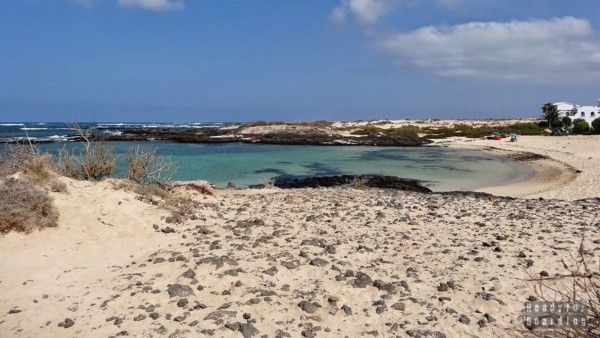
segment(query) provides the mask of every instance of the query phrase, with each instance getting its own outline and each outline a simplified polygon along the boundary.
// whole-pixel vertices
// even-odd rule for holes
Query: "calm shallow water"
[[[224,186],[231,181],[237,186],[243,186],[264,183],[279,175],[326,175],[349,174],[381,174],[421,180],[424,184],[437,191],[458,190],[473,190],[478,188],[512,182],[527,178],[533,174],[533,169],[528,165],[482,152],[434,147],[407,148],[336,146],[303,146],[250,144],[238,143],[216,144],[188,144],[157,141],[153,142],[111,142],[119,156],[117,175],[124,176],[126,169],[124,158],[127,150],[139,144],[157,148],[158,153],[167,156],[178,165],[176,180],[206,180],[218,186]],[[56,153],[63,146],[74,148],[81,147],[79,143],[62,143],[40,144],[41,150]]]

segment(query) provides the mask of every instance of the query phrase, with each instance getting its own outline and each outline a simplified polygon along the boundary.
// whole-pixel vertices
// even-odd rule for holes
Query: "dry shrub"
[[[67,188],[65,184],[57,179],[55,172],[56,169],[51,154],[40,153],[38,149],[33,144],[13,144],[7,146],[6,151],[0,157],[0,178],[12,175],[20,171],[23,178],[28,180],[36,185],[48,188],[54,192],[66,192]]]
[[[355,189],[365,189],[368,187],[367,184],[368,180],[363,176],[356,176],[355,179],[354,177],[350,183],[350,186]]]
[[[33,183],[43,183],[47,182],[51,180],[53,175],[52,169],[53,167],[53,163],[52,158],[50,154],[39,154],[41,155],[32,156],[23,162],[21,166],[21,170],[24,176]]]
[[[14,174],[21,170],[24,163],[33,157],[38,156],[39,152],[33,145],[29,145],[21,143],[16,144],[6,144],[3,150],[0,154],[0,177],[6,177]]]
[[[175,173],[176,168],[173,162],[164,157],[157,154],[156,149],[152,149],[138,146],[135,148],[130,150],[127,155],[128,167],[128,178],[136,183],[145,184],[152,184],[163,185],[171,181]]]
[[[59,150],[57,166],[60,172],[64,175],[71,178],[80,179],[80,172],[78,164],[76,163],[75,156],[69,151],[64,147]]]
[[[395,128],[390,128],[386,129],[380,128],[374,125],[368,125],[357,128],[354,127],[350,128],[343,128],[340,130],[351,130],[350,134],[354,135],[369,136],[384,135],[394,137],[419,137],[419,133],[421,132],[421,128],[416,126],[402,126]]]
[[[24,178],[37,185],[49,188],[52,192],[67,192],[67,187],[65,183],[58,180],[54,171],[55,169],[54,163],[51,154],[41,154],[39,155],[33,156],[23,163],[21,169]]]
[[[594,252],[585,251],[584,242],[585,238],[582,236],[581,242],[575,256],[571,255],[571,260],[567,263],[564,259],[561,261],[563,273],[557,274],[553,276],[539,277],[531,277],[528,281],[533,283],[533,290],[537,299],[541,301],[554,302],[582,303],[586,308],[587,314],[587,326],[583,327],[573,327],[559,328],[552,331],[544,330],[538,332],[538,329],[532,328],[532,334],[547,337],[600,337],[600,263],[595,256]]]
[[[54,227],[57,225],[58,213],[53,204],[53,202],[47,191],[35,187],[31,182],[13,178],[9,178],[0,182],[0,233],[6,233],[10,231],[26,232],[30,232],[34,229],[39,229],[47,227]]]
[[[102,180],[103,178],[110,177],[116,166],[116,159],[112,148],[105,142],[101,140],[93,140],[90,129],[85,129],[81,128],[76,124],[70,124],[70,127],[74,129],[79,135],[83,143],[83,148],[79,154],[74,154],[65,148],[61,149],[59,152],[58,166],[60,171],[66,176],[77,179],[90,180]]]

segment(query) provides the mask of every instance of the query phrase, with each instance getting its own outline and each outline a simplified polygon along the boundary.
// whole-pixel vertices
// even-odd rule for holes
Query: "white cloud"
[[[331,14],[332,20],[337,23],[344,23],[350,15],[362,24],[369,25],[376,23],[380,18],[393,11],[397,8],[403,5],[407,5],[419,1],[427,1],[425,0],[339,0],[338,4],[333,10]],[[446,6],[451,7],[460,4],[467,0],[428,0]]]
[[[398,33],[383,38],[377,43],[380,47],[398,57],[398,63],[413,65],[428,71],[444,76],[485,79],[516,80],[534,82],[551,81],[569,83],[600,79],[600,35],[594,31],[587,20],[570,17],[541,20],[498,22],[473,22],[452,26],[428,26],[406,33]]]
[[[378,21],[379,18],[392,11],[393,9],[406,0],[341,0],[337,7],[335,7],[332,13],[332,19],[336,22],[341,23],[345,21],[349,15],[355,16],[358,21],[364,24],[372,24]]]
[[[136,7],[149,10],[158,11],[167,11],[180,10],[184,9],[185,5],[183,0],[118,0],[118,5],[125,7]]]

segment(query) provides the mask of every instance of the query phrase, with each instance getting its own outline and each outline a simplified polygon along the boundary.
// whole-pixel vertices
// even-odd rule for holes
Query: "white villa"
[[[578,118],[583,119],[591,125],[592,121],[600,117],[600,99],[597,106],[581,106],[572,104],[568,102],[558,102],[554,104],[557,108],[559,114],[559,118],[564,118],[562,117],[569,116],[573,120]]]

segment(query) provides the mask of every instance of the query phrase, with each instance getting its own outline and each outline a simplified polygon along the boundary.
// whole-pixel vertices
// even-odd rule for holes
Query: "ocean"
[[[315,175],[370,174],[389,175],[418,180],[435,191],[469,190],[515,182],[533,176],[533,169],[527,164],[484,152],[436,147],[387,147],[278,145],[235,143],[213,144],[190,144],[161,141],[141,142],[110,142],[117,156],[116,176],[124,178],[126,171],[126,155],[128,150],[139,145],[154,148],[162,155],[175,162],[177,169],[175,180],[206,180],[217,186],[224,187],[230,182],[239,187],[265,183],[280,175],[307,176]],[[77,152],[82,144],[69,141],[76,133],[64,123],[0,123],[0,139],[11,139],[28,137],[42,141],[56,141],[37,145],[41,150],[56,155],[63,146]],[[102,133],[119,133],[119,128],[130,127],[168,126],[174,128],[219,127],[222,123],[97,123],[80,125],[95,128]]]

